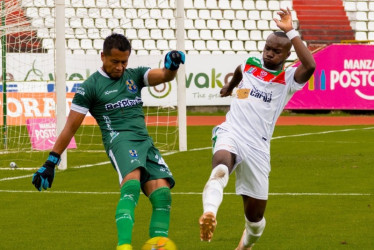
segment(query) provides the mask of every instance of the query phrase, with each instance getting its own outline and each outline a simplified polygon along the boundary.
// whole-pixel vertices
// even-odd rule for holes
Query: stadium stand
[[[266,36],[277,28],[272,20],[279,8],[289,8],[293,10],[293,15],[295,26],[300,32],[304,41],[311,47],[321,44],[338,43],[342,40],[374,40],[374,2],[370,0],[232,0],[185,0],[185,28],[186,50],[187,54],[227,54],[253,52],[261,52]],[[101,51],[103,39],[112,32],[117,32],[126,35],[132,42],[134,54],[161,54],[176,47],[174,11],[176,0],[65,0],[66,51],[75,54],[97,54]],[[17,10],[7,12],[6,25],[21,23],[23,27],[30,26],[27,31],[16,31],[7,35],[8,47],[8,52],[22,52],[30,50],[53,53],[55,36],[54,5],[54,0],[7,0],[7,8],[17,5],[21,7]]]

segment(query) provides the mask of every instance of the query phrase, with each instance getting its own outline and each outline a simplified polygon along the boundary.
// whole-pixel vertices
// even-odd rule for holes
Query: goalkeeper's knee
[[[244,239],[243,242],[244,247],[252,247],[258,240],[261,236],[264,230],[266,223],[266,221],[264,217],[263,217],[261,221],[257,222],[250,222],[245,216],[245,224],[246,234]]]
[[[218,208],[222,201],[223,197],[223,191],[227,184],[229,179],[229,171],[227,166],[223,164],[220,164],[214,168],[211,173],[210,177],[205,186],[203,192],[203,202],[204,212],[213,212],[216,216]]]

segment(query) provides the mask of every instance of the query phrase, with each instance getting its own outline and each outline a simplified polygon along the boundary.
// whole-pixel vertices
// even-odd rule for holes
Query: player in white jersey
[[[284,107],[296,91],[302,89],[315,70],[315,60],[296,32],[293,28],[290,9],[282,9],[278,13],[281,20],[273,19],[282,31],[275,32],[268,37],[264,48],[262,58],[250,57],[241,65],[237,67],[231,80],[219,91],[222,97],[231,95],[234,88],[237,87],[236,98],[234,98],[230,106],[230,110],[226,116],[226,121],[213,129],[213,148],[212,171],[203,191],[203,215],[199,218],[201,240],[211,241],[217,223],[216,218],[218,209],[223,199],[223,190],[227,183],[230,175],[235,169],[236,175],[236,193],[242,196],[244,206],[245,228],[237,249],[251,249],[254,244],[260,237],[265,227],[265,221],[264,214],[268,197],[268,189],[269,183],[268,178],[270,171],[270,142],[276,122]],[[292,45],[301,63],[298,67],[283,68],[285,61],[289,56]]]

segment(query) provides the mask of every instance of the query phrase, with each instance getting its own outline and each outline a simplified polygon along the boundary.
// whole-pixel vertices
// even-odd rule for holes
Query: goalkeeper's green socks
[[[135,221],[134,215],[134,211],[139,199],[140,191],[140,182],[137,180],[129,180],[124,183],[121,189],[121,196],[117,206],[116,214],[115,219],[116,217],[116,222],[118,234],[118,246],[125,244],[131,244],[133,226]]]
[[[150,239],[151,238],[158,236],[168,237],[168,233],[170,221],[171,197],[170,189],[167,187],[162,187],[155,190],[150,194],[149,198],[153,208],[150,225],[149,230]]]

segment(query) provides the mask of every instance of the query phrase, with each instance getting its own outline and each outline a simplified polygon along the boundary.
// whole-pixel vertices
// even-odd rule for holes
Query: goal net
[[[38,168],[47,157],[56,137],[56,94],[55,78],[56,52],[56,20],[54,0],[4,0],[2,5],[0,14],[2,22],[1,28],[2,74],[0,104],[1,102],[0,168],[9,168],[10,162],[15,162],[19,168]],[[121,1],[117,0],[65,0],[66,78],[66,114],[68,114],[72,99],[78,86],[101,66],[100,55],[105,37],[113,33],[124,34],[132,43],[132,53],[130,58],[129,67],[144,66],[161,67],[164,56],[169,50],[176,49],[174,7],[174,1],[158,0]],[[144,110],[149,131],[157,147],[162,151],[178,150],[177,96],[176,81],[153,87],[143,89]],[[94,119],[88,114],[79,130],[78,130],[68,148],[68,158],[76,158],[75,163],[80,165],[95,164],[99,155],[106,155],[101,140],[101,133]]]

